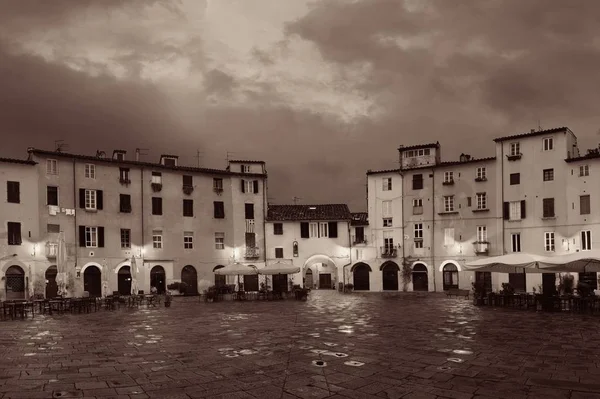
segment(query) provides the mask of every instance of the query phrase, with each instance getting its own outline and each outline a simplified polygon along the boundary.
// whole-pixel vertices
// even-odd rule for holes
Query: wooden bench
[[[468,299],[470,295],[470,291],[465,289],[451,289],[445,292],[448,297],[454,296],[458,297],[460,296],[464,297]]]

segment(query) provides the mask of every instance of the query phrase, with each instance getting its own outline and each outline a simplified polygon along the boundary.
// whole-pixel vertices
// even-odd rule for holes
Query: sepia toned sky
[[[528,131],[532,128],[570,127],[579,138],[582,149],[598,145],[600,124],[600,42],[600,3],[587,0],[285,0],[19,0],[0,3],[0,156],[25,158],[28,145],[53,150],[55,140],[65,140],[70,152],[92,154],[97,150],[127,149],[132,157],[135,147],[147,149],[143,160],[156,162],[161,153],[178,153],[182,164],[197,165],[196,150],[201,152],[201,166],[224,168],[227,157],[267,161],[271,203],[290,203],[295,195],[304,203],[343,202],[356,211],[365,209],[366,169],[397,168],[397,146],[440,141],[444,160],[456,160],[462,151],[478,157],[493,155],[493,137]]]

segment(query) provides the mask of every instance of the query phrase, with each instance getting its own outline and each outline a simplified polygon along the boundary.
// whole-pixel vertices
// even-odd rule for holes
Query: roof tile
[[[352,214],[346,204],[322,204],[320,205],[269,205],[267,215],[267,220],[272,221],[292,221],[325,220],[333,221],[338,220],[352,220]]]

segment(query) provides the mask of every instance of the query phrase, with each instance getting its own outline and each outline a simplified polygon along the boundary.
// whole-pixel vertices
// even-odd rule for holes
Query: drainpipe
[[[142,167],[140,171],[141,191],[141,246],[140,257],[142,258],[144,254],[145,242],[144,237],[145,239],[144,213],[144,168]],[[141,259],[143,269],[145,272],[145,268],[143,266],[143,260]],[[165,289],[166,287],[166,281],[165,282]],[[164,279],[166,280],[166,275]]]
[[[346,264],[342,266],[342,270],[343,288],[342,292],[345,292],[346,276],[346,267],[351,265],[352,263],[352,250],[351,233],[351,229],[350,222],[347,222],[348,239],[350,251],[349,249],[349,263]]]
[[[431,254],[433,266],[433,284],[434,292],[437,292],[436,283],[436,277],[435,252],[435,216],[436,210],[435,203],[436,205],[435,198],[435,169],[431,168],[432,176],[432,235]]]
[[[77,213],[78,215],[77,206],[77,201],[78,197],[77,195],[76,172],[76,162],[74,158],[72,161],[73,187],[73,203],[75,211],[73,220],[74,222],[74,235],[76,238],[74,243],[76,247],[75,254],[75,261],[74,265],[76,270],[78,266],[78,256],[79,250],[78,245],[80,239],[78,235],[79,233],[77,222]]]

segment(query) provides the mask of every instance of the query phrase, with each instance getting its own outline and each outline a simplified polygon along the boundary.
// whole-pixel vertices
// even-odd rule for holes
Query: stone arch
[[[22,268],[26,274],[30,271],[30,269],[28,265],[21,261],[15,258],[11,259],[8,259],[4,264],[0,270],[5,274],[8,269],[12,266],[18,266]]]
[[[353,286],[355,291],[370,291],[370,274],[372,270],[370,266],[363,262],[359,262],[352,266],[351,270],[353,277]]]
[[[320,289],[333,289],[338,279],[337,263],[329,256],[324,254],[313,254],[305,260],[302,270],[305,277],[309,269],[311,270],[312,276],[312,284]],[[305,279],[305,287],[312,288],[307,285],[306,276]]]
[[[413,291],[429,291],[429,287],[428,268],[427,263],[419,261],[415,261],[412,265],[412,276]]]
[[[56,281],[57,273],[58,273],[57,269],[57,265],[49,265],[44,273],[45,287],[45,298],[53,298],[58,296],[58,285]]]
[[[190,295],[194,295],[198,294],[198,289],[197,272],[196,268],[192,265],[187,264],[183,267],[181,271],[181,281],[187,285],[185,294]]]
[[[454,261],[444,261],[440,266],[440,271],[442,272],[442,276],[443,290],[457,289],[459,286],[459,271],[461,271],[460,265]]]
[[[369,270],[367,271],[372,272],[372,268],[367,263],[361,262],[357,262],[351,267],[350,272],[351,270],[352,274],[357,267],[365,266]]]
[[[26,269],[15,263],[12,263],[5,271],[5,280],[6,298],[7,300],[20,299],[26,299],[27,291],[27,284]]]
[[[398,291],[399,287],[399,273],[400,269],[397,263],[390,261],[386,261],[380,266],[380,270],[382,274],[382,286],[383,290],[388,291]]]
[[[454,265],[460,273],[460,271],[463,271],[461,266],[457,261],[451,260],[445,260],[447,261],[443,261],[440,265],[439,270],[441,273],[444,269],[444,267],[450,264]]]
[[[159,265],[156,265],[151,268],[150,273],[150,286],[156,288],[156,294],[164,294],[166,291],[166,272],[163,266]]]
[[[129,260],[119,263],[114,269],[114,273],[117,274],[119,273],[120,269],[127,266],[128,268],[129,266],[131,271],[131,261]]]
[[[83,276],[83,274],[88,267],[93,266],[97,267],[101,272],[102,273],[104,273],[106,271],[102,265],[96,262],[88,262],[81,268],[80,272]]]
[[[83,290],[88,292],[91,297],[102,297],[102,279],[103,267],[99,264],[94,262],[90,262],[83,266],[80,272],[83,277]]]

